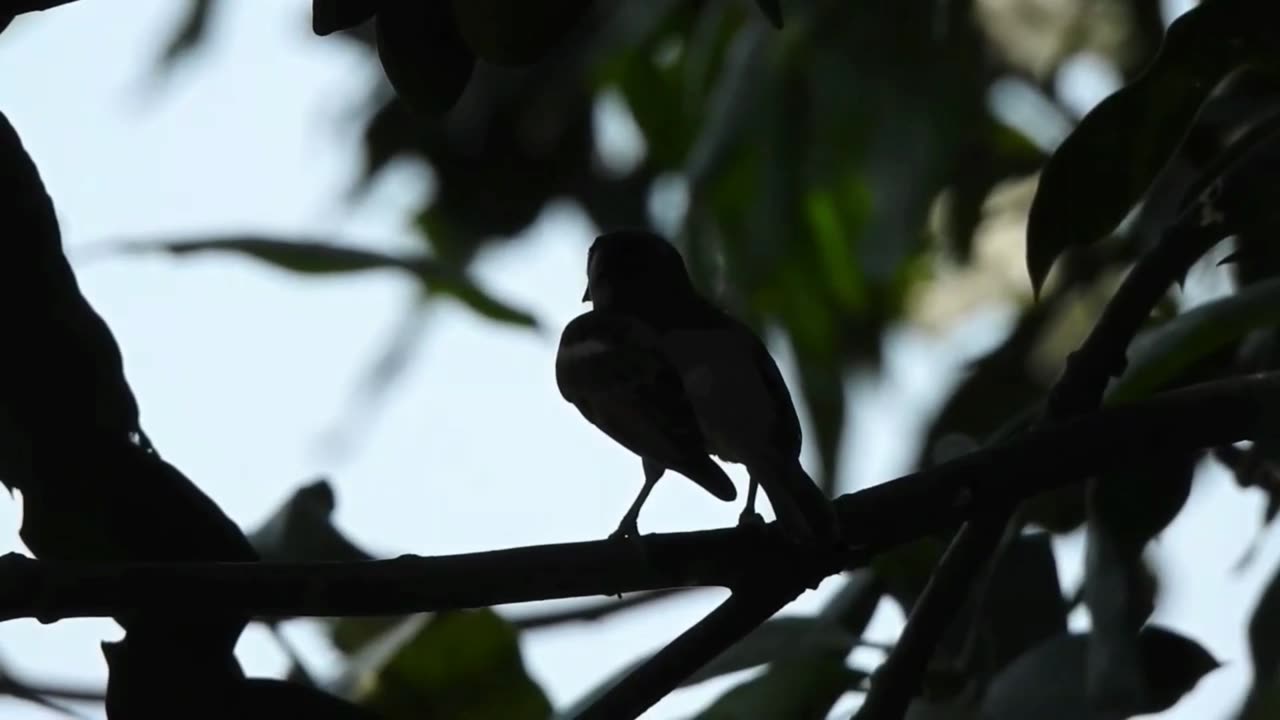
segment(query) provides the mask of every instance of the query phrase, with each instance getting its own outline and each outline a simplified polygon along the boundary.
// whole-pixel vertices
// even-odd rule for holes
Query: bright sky
[[[446,304],[431,313],[410,368],[348,455],[324,452],[326,433],[347,411],[350,394],[397,327],[414,290],[403,278],[378,273],[337,279],[303,279],[244,260],[212,255],[177,259],[89,256],[117,239],[169,239],[239,232],[315,236],[380,248],[410,247],[407,217],[425,177],[407,167],[388,174],[359,206],[344,206],[341,198],[358,167],[357,126],[342,112],[378,69],[342,42],[310,36],[307,2],[223,3],[208,46],[159,88],[149,88],[151,61],[186,4],[162,0],[82,2],[21,19],[0,38],[0,104],[36,160],[55,202],[82,288],[119,338],[148,432],[161,449],[245,528],[255,529],[302,481],[329,473],[338,494],[337,524],[374,554],[436,554],[605,537],[639,489],[639,463],[587,423],[558,395],[551,372],[556,340],[562,324],[582,310],[583,255],[593,229],[573,209],[551,209],[525,242],[482,259],[479,276],[494,293],[534,311],[546,326],[543,334],[500,327]],[[1249,680],[1244,622],[1280,551],[1274,539],[1263,547],[1254,566],[1238,576],[1229,570],[1256,528],[1261,503],[1216,471],[1203,473],[1187,512],[1156,544],[1169,587],[1155,618],[1195,637],[1226,663],[1165,718],[1222,717]],[[914,449],[905,445],[966,360],[991,341],[1000,319],[987,316],[945,339],[899,332],[888,343],[886,376],[857,384],[843,489],[889,479],[905,470]],[[707,612],[721,597],[712,591],[600,622],[525,635],[525,663],[560,707],[645,652],[659,647]],[[77,620],[49,626],[18,620],[0,625],[0,659],[23,678],[96,686],[106,679],[98,642],[121,634],[111,621]],[[640,521],[645,532],[734,524],[739,507],[713,501],[689,482],[661,482]],[[286,663],[274,640],[254,626],[239,645],[242,661],[252,675],[279,675]],[[653,720],[685,717],[742,675],[670,697],[644,716]],[[322,672],[333,667],[325,642],[303,621],[288,633]],[[0,552],[19,550],[20,503],[0,501]],[[0,713],[15,720],[55,717],[27,703],[0,700]],[[1080,577],[1078,540],[1067,539],[1062,582],[1072,588]],[[892,608],[877,614],[872,638],[891,641],[901,614]],[[812,612],[834,585],[830,581],[785,612]]]

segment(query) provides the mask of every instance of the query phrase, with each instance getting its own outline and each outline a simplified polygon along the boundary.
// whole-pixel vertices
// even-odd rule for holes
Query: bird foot
[[[623,523],[612,533],[608,537],[608,541],[626,543],[637,552],[644,554],[646,549],[645,544],[641,537],[636,524]]]
[[[739,521],[739,526],[758,528],[762,528],[767,526],[763,516],[753,510],[745,510],[740,514]]]

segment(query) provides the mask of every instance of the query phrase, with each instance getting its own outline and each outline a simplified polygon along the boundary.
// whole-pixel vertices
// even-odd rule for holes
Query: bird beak
[[[588,285],[584,291],[581,302],[591,302],[591,297],[590,286]]]

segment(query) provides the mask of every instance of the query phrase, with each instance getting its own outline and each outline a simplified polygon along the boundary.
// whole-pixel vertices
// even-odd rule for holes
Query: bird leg
[[[754,508],[759,487],[759,483],[753,476],[749,481],[746,505],[740,516],[739,525],[762,526],[765,522],[762,516],[756,512]]]
[[[621,521],[617,529],[610,535],[610,539],[621,539],[625,538],[638,539],[640,534],[638,528],[638,518],[642,508],[657,481],[658,481],[666,470],[660,466],[652,465],[646,460],[644,462],[645,480],[639,494]]]

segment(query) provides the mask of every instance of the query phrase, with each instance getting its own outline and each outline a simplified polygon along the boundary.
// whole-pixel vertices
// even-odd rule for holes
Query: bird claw
[[[745,510],[740,514],[739,521],[739,526],[758,528],[763,528],[767,524],[762,516],[753,510]]]
[[[635,550],[643,554],[645,550],[645,544],[641,536],[635,523],[630,524],[624,523],[608,536],[608,541],[626,543]]]

